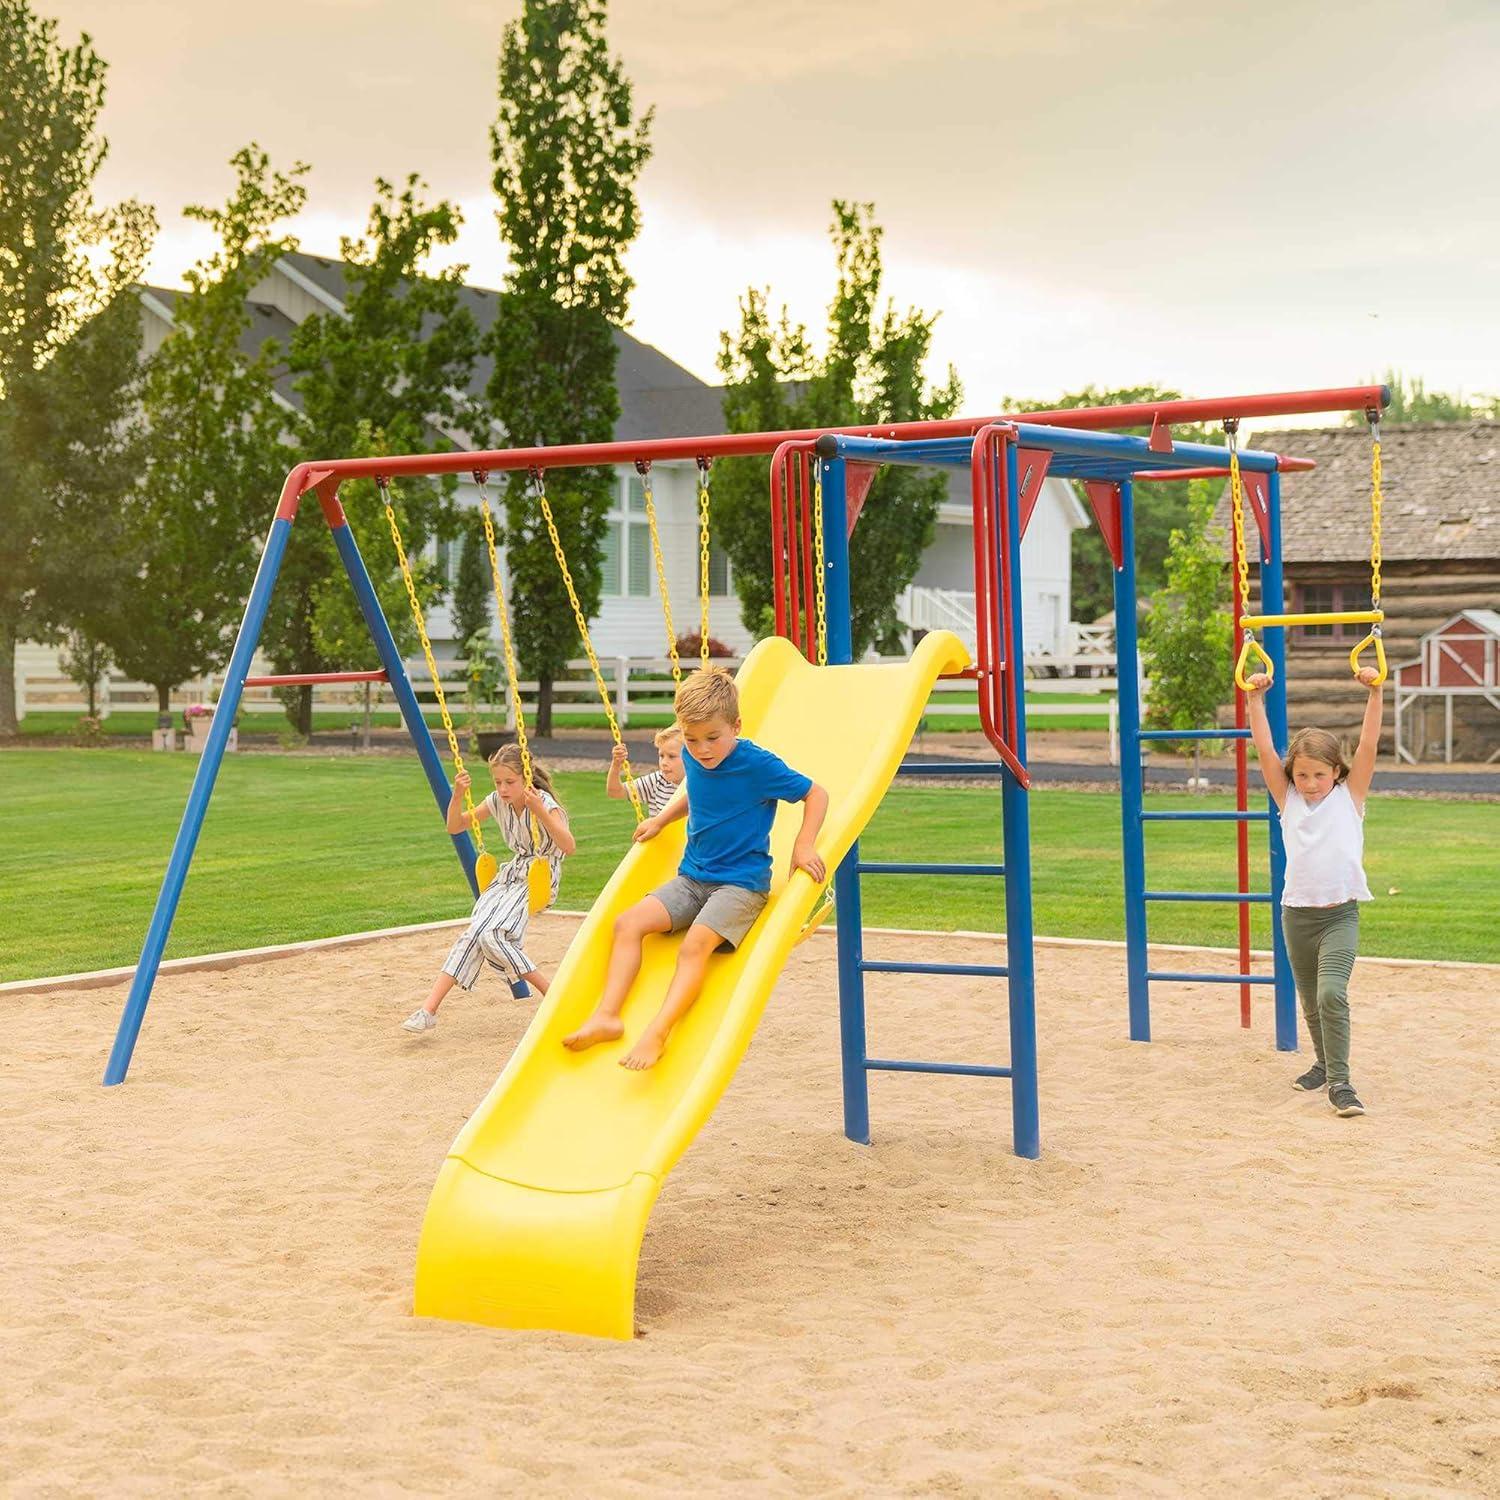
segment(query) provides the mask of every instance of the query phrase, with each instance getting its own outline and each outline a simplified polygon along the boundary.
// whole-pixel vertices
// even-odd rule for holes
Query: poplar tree
[[[106,210],[94,205],[93,183],[109,147],[96,127],[105,97],[106,66],[86,36],[65,47],[55,22],[38,16],[27,0],[0,0],[0,734],[15,734],[15,650],[21,639],[52,639],[60,629],[73,629],[79,649],[93,655],[98,640],[93,619],[119,566],[119,498],[132,468],[126,459],[139,349],[139,307],[130,289],[141,273],[155,227],[151,210],[131,201]]]
[[[605,0],[525,0],[521,15],[504,30],[498,69],[499,111],[490,137],[499,227],[510,260],[491,337],[494,370],[488,389],[494,417],[513,446],[609,442],[620,411],[615,379],[617,330],[626,322],[632,280],[624,268],[624,254],[639,231],[636,180],[649,155],[652,111],[635,116],[631,85],[605,42]],[[573,615],[538,506],[524,474],[514,474],[507,484],[505,529],[518,650],[527,671],[539,681],[538,733],[550,734],[553,680],[578,649]],[[590,619],[599,607],[603,537],[616,481],[611,468],[562,469],[546,477],[547,492],[583,611]]]
[[[267,154],[253,143],[234,155],[235,187],[223,207],[190,206],[184,214],[212,228],[219,247],[186,274],[187,290],[172,301],[173,330],[148,364],[141,405],[147,427],[140,478],[129,507],[128,542],[132,565],[102,637],[124,672],[156,688],[159,711],[167,709],[172,686],[222,667],[229,655],[281,483],[291,464],[291,409],[275,392],[279,350],[271,339],[249,354],[256,314],[247,300],[279,257],[295,246],[277,227],[305,203],[301,163],[285,174],[272,169]]]
[[[956,373],[950,368],[942,386],[930,387],[924,377],[937,315],[881,303],[883,279],[881,236],[872,205],[834,200],[832,230],[837,282],[828,313],[825,354],[815,354],[806,326],[792,323],[785,309],[773,321],[769,292],[751,287],[741,300],[739,328],[722,334],[719,367],[725,381],[724,416],[731,433],[945,418],[955,413],[962,395]],[[911,581],[934,534],[937,512],[948,490],[944,474],[888,465],[875,478],[850,541],[850,580],[854,654],[859,657],[872,645],[894,648],[897,632],[896,599]],[[743,457],[714,464],[711,527],[729,554],[745,627],[758,635],[770,633],[773,602],[769,522],[769,460]]]
[[[411,174],[400,191],[379,178],[365,236],[340,240],[346,287],[342,312],[329,311],[304,319],[290,339],[286,363],[302,405],[294,427],[300,454],[316,458],[447,451],[484,432],[484,419],[467,393],[480,347],[480,329],[462,298],[464,266],[429,275],[424,266],[433,250],[454,243],[462,221],[458,208],[445,201],[427,204],[422,179]],[[358,623],[347,578],[325,525],[310,514],[294,526],[263,636],[263,647],[278,672],[315,672],[375,665],[374,647]],[[350,485],[342,493],[376,592],[399,606],[386,615],[403,650],[416,641],[385,518],[372,485]],[[457,484],[450,478],[404,478],[392,487],[408,553],[418,565],[433,537],[453,537],[458,524],[453,498]],[[300,734],[312,732],[312,689],[304,686],[285,690],[288,716]],[[418,567],[424,606],[441,598],[445,581],[426,565]]]

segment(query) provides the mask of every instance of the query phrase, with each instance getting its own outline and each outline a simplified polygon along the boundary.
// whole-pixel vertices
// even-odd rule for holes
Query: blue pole
[[[1145,1042],[1151,1041],[1145,890],[1145,863],[1140,726],[1139,665],[1136,604],[1137,585],[1132,483],[1127,479],[1119,484],[1121,564],[1114,572],[1114,591],[1121,777],[1123,879],[1130,1039]]]
[[[840,1033],[845,1135],[851,1142],[870,1144],[866,1025],[862,939],[862,907],[859,880],[859,845],[857,840],[836,869],[834,890],[839,988]],[[822,464],[822,508],[825,560],[825,584],[828,663],[845,664],[852,662],[852,625],[849,577],[849,542],[846,514],[846,466],[842,459],[827,461],[814,456],[813,462]]]
[[[1285,852],[1279,816],[1269,798],[1269,856],[1272,911],[1275,1034],[1277,1050],[1295,1052],[1298,1048],[1296,991],[1281,923],[1281,906],[1285,873]],[[1268,475],[1268,517],[1266,550],[1261,567],[1262,612],[1284,613],[1285,601],[1281,525],[1279,472]],[[1273,741],[1283,753],[1288,740],[1285,628],[1272,626],[1264,631],[1264,645],[1274,667],[1274,682],[1267,696],[1267,713]]]
[[[357,600],[440,812],[445,816],[451,797],[451,786],[381,606],[347,520],[331,527],[335,545],[345,566]],[[479,894],[475,869],[476,856],[468,829],[450,836],[475,899]]]
[[[221,762],[241,699],[244,680],[248,674],[289,537],[292,520],[277,515],[269,531],[227,670],[226,678],[185,807],[104,1074],[104,1086],[118,1085],[125,1079]]]
[[[1020,1157],[1036,1159],[1040,1154],[1034,974],[1034,946],[1028,793],[1007,765],[1002,772],[1002,807],[1005,868],[1006,950],[1014,1152]],[[1011,731],[1016,756],[1024,766],[1027,755],[1024,704],[1024,661],[1020,510],[1016,444],[1006,443],[1005,503],[1008,517],[1008,557],[1002,562],[1008,580],[1003,596],[1012,619],[1012,656],[1005,669],[1016,674],[1018,718]]]

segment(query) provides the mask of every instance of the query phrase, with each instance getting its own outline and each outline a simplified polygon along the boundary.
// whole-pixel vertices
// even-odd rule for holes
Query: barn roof
[[[1388,425],[1382,431],[1383,487],[1382,553],[1387,561],[1443,561],[1500,558],[1500,421]],[[1325,429],[1255,430],[1250,439],[1254,447],[1316,461],[1314,472],[1286,476],[1282,485],[1284,557],[1288,563],[1357,561],[1368,557],[1370,548],[1370,443],[1364,423]],[[1215,522],[1227,526],[1229,508],[1227,488],[1215,511]]]

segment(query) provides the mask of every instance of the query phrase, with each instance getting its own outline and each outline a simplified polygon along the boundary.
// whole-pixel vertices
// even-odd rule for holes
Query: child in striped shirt
[[[563,860],[577,848],[547,770],[533,758],[528,787],[518,746],[503,746],[489,761],[496,789],[474,809],[477,820],[493,819],[514,855],[477,899],[468,927],[452,947],[425,1002],[402,1025],[407,1032],[422,1034],[436,1027],[438,1007],[454,985],[470,991],[486,962],[511,980],[525,980],[540,996],[549,986],[522,947],[530,915],[528,873],[533,860],[545,860],[551,873],[549,904],[557,898]],[[447,812],[448,833],[460,834],[469,826],[463,799],[472,781],[466,771],[457,776]]]
[[[684,778],[682,729],[675,722],[653,736],[658,758],[658,769],[634,780],[646,817],[651,817],[663,810],[682,785]],[[606,785],[607,795],[612,799],[623,799],[628,795],[622,780],[622,769],[628,753],[623,745],[616,745],[613,750]]]

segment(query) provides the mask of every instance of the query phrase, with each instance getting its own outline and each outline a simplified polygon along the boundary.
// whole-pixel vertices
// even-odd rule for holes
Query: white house
[[[603,600],[592,630],[600,656],[660,655],[666,648],[666,638],[640,480],[633,467],[621,467],[606,537]],[[617,330],[617,383],[621,406],[615,439],[681,437],[724,432],[721,388],[709,385],[651,346]],[[1027,652],[1059,649],[1069,618],[1069,535],[1088,520],[1068,483],[1047,480],[1023,545]],[[950,493],[915,582],[902,601],[903,620],[909,627],[951,626],[973,641],[973,556],[967,472],[950,474]],[[271,337],[285,345],[297,325],[311,315],[344,311],[344,266],[338,259],[297,252],[281,259],[250,299],[253,321],[242,343],[253,354]],[[697,468],[692,462],[654,464],[652,481],[677,634],[694,633],[698,625]],[[741,621],[727,557],[715,547],[711,555],[711,633],[737,652],[752,642]],[[144,353],[153,354],[173,329],[172,311],[179,293],[161,288],[142,288]],[[496,292],[465,286],[460,293],[482,328],[495,316]],[[428,622],[434,641],[448,641],[453,631],[447,610],[439,607]],[[490,360],[479,360],[470,387],[482,392],[491,375]],[[458,486],[460,503],[476,506],[479,496],[467,475]],[[289,379],[282,378],[276,390],[290,410],[299,399]],[[458,557],[446,546],[436,559],[454,576]],[[275,497],[267,495],[268,518]]]

